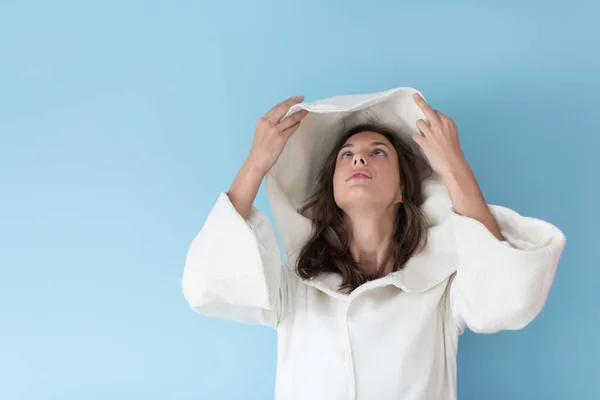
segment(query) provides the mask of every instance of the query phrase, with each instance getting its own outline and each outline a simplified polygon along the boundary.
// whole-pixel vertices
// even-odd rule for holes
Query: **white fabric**
[[[310,281],[301,280],[293,270],[297,252],[310,231],[310,222],[296,212],[308,191],[316,169],[306,165],[318,164],[332,142],[326,135],[335,136],[341,132],[336,125],[350,120],[357,124],[365,115],[400,129],[400,135],[407,136],[421,115],[409,99],[414,89],[402,88],[373,95],[338,97],[315,103],[296,106],[289,115],[303,107],[312,111],[307,124],[296,132],[277,164],[267,176],[267,190],[287,259],[283,265],[272,223],[254,206],[247,221],[238,214],[225,193],[220,194],[203,227],[190,246],[183,274],[183,293],[190,306],[198,313],[242,322],[263,324],[278,329],[278,353],[276,399],[352,400],[379,399],[456,399],[456,360],[458,336],[467,327],[476,332],[488,333],[524,327],[538,315],[546,300],[566,239],[557,227],[542,220],[524,217],[507,208],[489,205],[507,241],[499,241],[478,221],[454,213],[445,188],[436,177],[425,184],[426,202],[423,207],[432,220],[426,247],[412,258],[403,269],[361,286],[348,295],[337,290],[342,278],[332,273]]]

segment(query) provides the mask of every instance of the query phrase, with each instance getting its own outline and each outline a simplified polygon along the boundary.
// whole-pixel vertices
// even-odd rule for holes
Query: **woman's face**
[[[400,184],[400,173],[397,153],[393,145],[382,135],[374,132],[366,131],[354,135],[349,138],[337,153],[336,163],[333,180],[334,197],[337,204],[343,211],[352,208],[388,207],[402,201],[402,194]]]

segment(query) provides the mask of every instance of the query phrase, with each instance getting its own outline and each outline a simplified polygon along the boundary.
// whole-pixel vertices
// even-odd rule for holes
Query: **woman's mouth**
[[[358,169],[354,171],[348,179],[348,180],[363,179],[371,179],[371,174],[365,169]]]

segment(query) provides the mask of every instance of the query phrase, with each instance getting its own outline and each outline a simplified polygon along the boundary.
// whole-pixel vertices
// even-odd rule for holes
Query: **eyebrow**
[[[389,146],[383,142],[373,142],[372,141],[371,146],[375,146],[382,145],[388,148],[389,150]],[[355,146],[353,144],[349,143],[348,143],[344,145],[340,148],[340,151],[345,148],[351,147]]]

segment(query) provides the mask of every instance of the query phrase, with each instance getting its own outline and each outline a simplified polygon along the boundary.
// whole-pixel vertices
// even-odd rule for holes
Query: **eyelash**
[[[382,155],[387,155],[387,153],[382,149],[376,149],[371,153],[373,154],[377,152],[380,152],[384,154]],[[344,158],[347,154],[351,155],[353,154],[349,151],[345,151],[347,152],[342,153],[340,157],[340,158]]]

